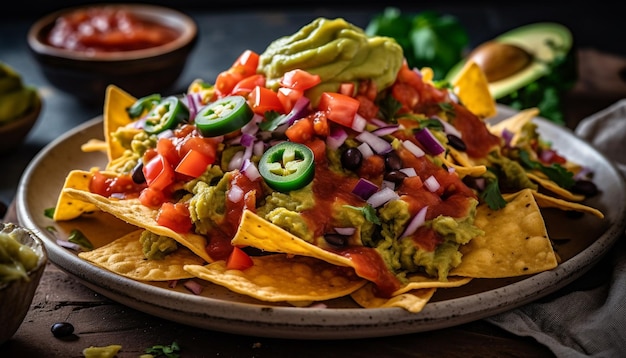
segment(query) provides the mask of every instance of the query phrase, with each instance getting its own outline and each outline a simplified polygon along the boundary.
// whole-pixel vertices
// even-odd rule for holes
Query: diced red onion
[[[401,172],[407,175],[407,177],[412,177],[417,176],[417,174],[415,168],[411,167],[407,167],[405,168],[401,168],[400,171]]]
[[[444,133],[449,134],[457,136],[458,138],[462,138],[462,133],[451,124],[448,122],[438,117],[434,118],[438,119],[443,126],[444,128]]]
[[[355,227],[337,227],[334,229],[339,235],[349,236],[353,235],[355,233],[356,229]]]
[[[254,143],[255,137],[252,135],[244,133],[244,134],[241,135],[240,144],[246,147],[250,147]]]
[[[241,129],[241,133],[244,135],[253,136],[253,138],[258,131],[259,129],[257,122],[254,121],[254,117],[253,120],[250,121],[244,125]]]
[[[190,93],[185,96],[186,102],[186,104],[189,110],[189,117],[192,121],[193,120],[198,112],[199,105],[198,105],[200,98],[199,94],[195,93]]]
[[[59,246],[76,251],[82,251],[82,247],[81,246],[77,244],[66,240],[58,239],[57,238],[56,242]]]
[[[456,168],[454,167],[448,167],[447,171],[451,174],[456,172]]]
[[[157,136],[159,139],[162,138],[170,138],[174,137],[174,133],[173,130],[169,129],[166,129],[158,134]]]
[[[373,118],[369,120],[370,122],[378,127],[384,127],[389,125],[388,123],[383,120],[382,120],[378,118]]]
[[[169,280],[168,283],[168,287],[171,288],[176,288],[177,284],[178,284],[178,280],[174,279],[176,280]]]
[[[183,285],[184,287],[194,294],[197,295],[201,294],[203,290],[203,286],[197,282],[193,280],[187,280]]]
[[[230,171],[234,170],[241,169],[244,157],[244,151],[237,151],[233,156],[230,161],[228,165],[228,170]]]
[[[425,153],[419,146],[412,142],[408,140],[406,140],[402,142],[403,147],[408,150],[417,157],[421,157],[425,155]]]
[[[444,147],[437,139],[428,128],[424,128],[415,132],[415,136],[418,141],[423,145],[427,152],[433,155],[437,155],[445,151]]]
[[[400,125],[387,125],[383,127],[380,127],[372,131],[372,133],[378,136],[383,136],[391,134],[398,130],[399,126]]]
[[[360,197],[364,200],[366,200],[375,193],[379,190],[378,186],[370,181],[364,178],[360,178],[352,190],[352,193]]]
[[[391,181],[387,180],[383,180],[381,184],[381,188],[385,188],[395,189],[395,183]]]
[[[424,181],[424,186],[431,192],[436,192],[440,187],[441,186],[437,179],[433,176],[431,175],[425,180]]]
[[[540,160],[545,163],[551,163],[552,160],[556,154],[556,153],[554,150],[550,149],[542,149],[539,156]]]
[[[510,147],[512,140],[514,136],[514,133],[506,128],[505,127],[502,131],[501,136],[504,139],[506,147]]]
[[[363,132],[367,124],[367,120],[363,117],[357,113],[354,118],[352,124],[351,128],[356,131],[359,132]]]
[[[309,308],[318,309],[327,309],[328,307],[325,303],[321,302],[316,302],[307,307]]]
[[[486,185],[486,181],[485,178],[476,178],[475,181],[476,186],[480,191],[484,190]]]
[[[286,115],[283,123],[287,123],[290,125],[294,123],[295,121],[304,117],[309,114],[309,109],[310,99],[305,96],[301,96],[294,104],[291,111]]]
[[[405,230],[401,236],[402,237],[410,236],[411,235],[421,226],[425,223],[426,214],[427,212],[428,206],[424,206],[423,208],[419,210],[417,214],[413,217],[406,227]]]
[[[357,135],[356,139],[360,141],[368,144],[373,150],[375,152],[379,154],[384,154],[388,153],[393,149],[390,143],[384,139],[368,131],[364,131]]]
[[[580,170],[575,174],[573,178],[576,180],[586,179],[590,178],[593,173],[593,171],[591,168],[584,166],[582,166]]]
[[[384,187],[377,192],[373,194],[367,199],[367,203],[371,205],[372,207],[376,208],[383,205],[392,200],[398,199],[399,197],[397,193],[391,188]]]
[[[357,147],[357,148],[361,153],[364,159],[374,155],[374,153],[371,147],[366,143],[363,143],[358,146]]]
[[[243,189],[237,185],[232,185],[228,191],[227,196],[229,201],[235,203],[239,202],[243,199],[244,193]]]
[[[260,178],[261,176],[255,164],[250,159],[246,159],[243,163],[241,171],[245,175],[252,181],[254,181]]]
[[[253,154],[256,156],[262,156],[265,150],[265,143],[262,141],[256,141],[253,147]]]
[[[336,126],[332,128],[330,134],[326,139],[326,145],[331,149],[338,149],[345,141],[348,137],[348,133],[341,127]]]

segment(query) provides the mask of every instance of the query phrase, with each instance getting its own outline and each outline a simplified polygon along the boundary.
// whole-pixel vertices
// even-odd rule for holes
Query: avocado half
[[[572,47],[572,35],[568,28],[557,23],[547,22],[542,22],[519,27],[502,34],[491,41],[493,41],[515,45],[527,51],[533,58],[529,64],[519,71],[505,78],[489,83],[489,90],[495,100],[499,99],[537,80],[551,71],[550,63],[562,56],[566,56]],[[464,59],[452,68],[446,76],[446,80],[452,83],[468,59]]]

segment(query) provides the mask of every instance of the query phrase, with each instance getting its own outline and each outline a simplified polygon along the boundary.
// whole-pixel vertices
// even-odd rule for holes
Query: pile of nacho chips
[[[54,212],[54,220],[67,225],[101,211],[137,229],[78,255],[102,268],[139,281],[201,280],[206,285],[219,285],[269,304],[271,301],[299,306],[349,296],[362,308],[400,307],[412,312],[420,312],[437,290],[462,286],[474,279],[521,277],[555,268],[560,263],[548,234],[541,211],[545,207],[603,217],[603,213],[584,204],[585,195],[574,193],[572,183],[583,168],[567,160],[547,161],[541,156],[549,151],[556,154],[556,149],[538,137],[531,120],[539,115],[534,109],[492,125],[484,120],[496,114],[495,102],[488,94],[487,83],[479,67],[469,63],[450,87],[436,85],[429,79],[429,69],[407,69],[404,65],[391,88],[378,89],[373,104],[391,103],[399,110],[393,115],[364,118],[366,126],[348,128],[334,121],[325,122],[332,128],[341,128],[346,137],[340,144],[331,146],[330,134],[318,134],[305,143],[314,149],[316,174],[304,189],[282,192],[265,185],[263,176],[248,177],[256,189],[241,194],[241,197],[253,198],[234,206],[235,177],[242,181],[242,165],[232,168],[233,153],[245,151],[240,129],[213,139],[219,142],[216,157],[199,178],[181,177],[168,189],[165,201],[182,205],[190,211],[192,228],[180,231],[159,223],[162,206],[146,205],[140,196],[147,183],[133,183],[133,192],[109,193],[107,196],[92,190],[94,178],[111,183],[129,177],[151,149],[144,148],[139,156],[134,146],[140,141],[154,151],[160,136],[145,134],[140,119],[130,118],[128,109],[139,100],[116,86],[108,87],[104,109],[103,140],[91,140],[82,147],[84,151],[102,151],[108,164],[102,168],[78,168],[69,173]],[[404,164],[405,181],[390,187],[381,168],[386,154],[377,153],[371,142],[356,141],[361,133],[375,134],[377,139],[387,142]],[[197,111],[219,99],[211,82],[194,82],[180,98]],[[370,170],[350,170],[337,165],[342,152],[370,143]],[[350,188],[362,178],[377,186],[376,193],[364,198]],[[425,130],[444,149],[437,153],[410,134]],[[278,127],[266,138],[258,135],[266,150],[287,139]],[[242,249],[250,264],[243,268],[233,268],[229,262]],[[390,190],[392,194],[380,205],[368,199]],[[210,221],[193,216],[206,207],[213,215]],[[267,113],[254,118],[259,123],[270,121],[276,113]],[[351,85],[367,89],[367,79],[355,79]],[[247,165],[259,166],[260,154],[250,156]],[[163,250],[160,258],[153,258],[145,253],[151,250]],[[216,246],[225,242],[227,254],[219,255]],[[309,116],[322,116],[316,108],[309,108]],[[151,235],[166,239],[152,242],[144,237]],[[453,143],[452,135],[462,140],[466,147]],[[179,125],[193,125],[193,116]],[[360,93],[358,89],[351,93],[356,99]],[[570,180],[566,186],[559,178]],[[313,211],[329,210],[322,215]]]

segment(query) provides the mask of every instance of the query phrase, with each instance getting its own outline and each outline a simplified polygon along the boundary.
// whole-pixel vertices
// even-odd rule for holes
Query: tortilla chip
[[[112,139],[111,134],[115,132],[118,128],[123,127],[132,122],[127,112],[127,108],[136,102],[137,99],[115,85],[109,85],[106,90],[106,95],[103,112],[104,136],[107,147],[107,154],[109,162],[121,156],[125,150],[120,144]]]
[[[66,193],[61,191],[54,211],[53,220],[58,221],[62,221],[71,220],[76,218],[87,212],[92,212],[98,210],[98,207],[91,203],[79,200]],[[92,176],[92,175],[89,171],[77,170],[72,170],[68,175],[65,180],[63,188],[70,188],[88,192]]]
[[[561,187],[559,185],[545,177],[542,173],[527,172],[526,174],[529,179],[535,182],[545,189],[557,195],[566,200],[577,202],[579,202],[585,199],[585,195],[575,194],[568,190]]]
[[[531,191],[539,207],[544,208],[554,208],[563,210],[568,211],[576,211],[591,214],[601,219],[604,219],[604,214],[599,210],[595,208],[579,203],[572,202],[547,195],[540,193],[536,191]]]
[[[397,307],[402,308],[412,313],[417,313],[421,311],[430,300],[436,291],[436,288],[425,288],[413,290],[412,291],[394,296],[388,299],[386,298],[377,297],[374,292],[374,285],[370,283],[370,284],[364,286],[350,295],[351,297],[356,303],[365,308],[374,308]]]
[[[476,237],[460,248],[463,257],[460,265],[450,271],[450,275],[479,278],[495,278],[512,277],[531,274],[549,270],[557,266],[557,259],[547,232],[543,218],[534,196],[533,190],[524,189],[511,198],[510,202],[502,209],[494,212],[485,205],[480,205],[477,209],[475,224],[484,231],[484,235]]]
[[[487,171],[487,167],[484,165],[474,165],[467,155],[451,148],[448,153],[454,162],[449,159],[447,155],[442,157],[441,158],[444,164],[449,168],[453,168],[456,173],[462,178],[466,176],[480,176]]]
[[[161,260],[149,260],[144,257],[140,240],[141,233],[145,230],[141,229],[130,233],[106,245],[90,251],[80,252],[78,256],[99,266],[110,271],[129,278],[141,281],[165,281],[189,278],[194,277],[182,268],[186,264],[204,264],[205,261],[185,247],[181,246],[175,251],[171,253]]]
[[[510,146],[516,146],[519,139],[522,133],[522,129],[524,125],[532,120],[539,115],[539,108],[530,108],[522,110],[516,114],[493,125],[487,124],[488,128],[491,133],[501,138],[505,129],[514,135],[510,142]]]
[[[120,219],[128,223],[150,231],[156,234],[172,238],[182,245],[188,248],[207,262],[211,262],[215,261],[207,254],[205,248],[207,244],[205,237],[197,234],[191,233],[181,234],[158,224],[156,218],[159,210],[151,209],[141,204],[138,199],[129,199],[121,200],[111,199],[87,191],[70,188],[63,189],[63,195],[67,195],[70,198],[83,201],[95,205],[101,210],[107,212]]]
[[[81,146],[81,150],[84,152],[104,152],[106,153],[109,147],[107,143],[105,141],[98,139],[91,139],[85,143]]]
[[[452,83],[455,92],[465,107],[477,116],[484,119],[494,116],[497,112],[496,102],[491,95],[489,88],[489,84],[485,75],[481,68],[473,61],[468,61],[461,70],[457,77]]]
[[[223,286],[235,292],[269,302],[303,302],[322,301],[345,296],[362,287],[367,281],[358,277],[353,270],[346,268],[341,268],[318,259],[302,256],[296,256],[290,257],[284,254],[274,254],[264,256],[252,257],[255,265],[245,270],[228,270],[224,261],[217,261],[208,265],[186,265],[184,270],[199,278]]]

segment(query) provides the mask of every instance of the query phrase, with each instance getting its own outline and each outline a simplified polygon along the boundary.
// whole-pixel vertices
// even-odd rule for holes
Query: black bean
[[[51,331],[55,337],[66,337],[72,335],[74,332],[74,327],[71,323],[67,322],[57,322],[59,323],[54,323],[51,327]]]
[[[358,169],[362,165],[363,156],[360,150],[356,148],[349,148],[343,152],[341,156],[341,161],[342,165],[345,169],[354,170]]]
[[[386,169],[390,171],[396,171],[402,168],[402,161],[397,152],[393,151],[385,155],[385,156],[384,160]]]
[[[137,184],[141,184],[145,182],[145,177],[143,171],[143,162],[139,161],[132,171],[132,180]]]
[[[574,184],[570,189],[573,193],[581,194],[587,197],[590,197],[595,195],[599,192],[597,187],[592,181],[588,180],[580,179],[581,180],[576,180]]]
[[[384,175],[384,179],[388,181],[392,182],[396,184],[400,184],[407,176],[404,172],[397,170],[393,170],[395,171],[386,172]]]
[[[447,134],[448,144],[452,147],[460,151],[466,151],[466,145],[463,140],[459,137],[455,135],[451,134]]]
[[[328,234],[324,236],[324,237],[327,243],[337,247],[342,247],[346,245],[348,240],[348,236],[337,234]]]

